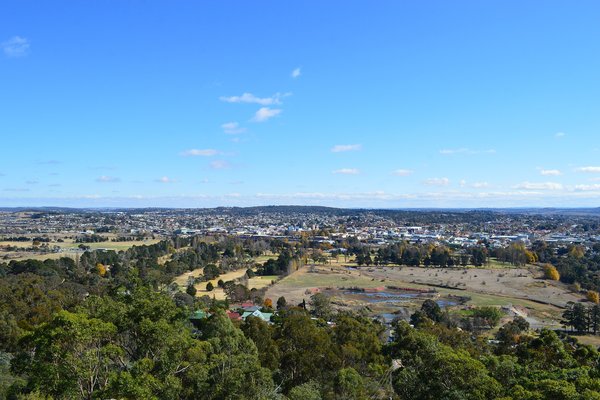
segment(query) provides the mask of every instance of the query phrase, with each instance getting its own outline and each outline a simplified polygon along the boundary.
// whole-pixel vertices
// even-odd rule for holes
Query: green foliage
[[[501,393],[501,385],[489,375],[484,365],[461,350],[457,351],[436,341],[434,337],[427,334],[421,333],[402,322],[396,327],[396,337],[389,350],[392,356],[401,360],[403,367],[394,372],[393,379],[393,386],[396,392],[404,399],[487,399],[495,397]]]
[[[489,328],[492,328],[497,325],[502,317],[503,313],[499,308],[491,306],[486,306],[484,307],[478,307],[473,310],[473,316],[482,320],[486,323]]]
[[[310,297],[311,312],[315,317],[320,318],[327,320],[331,318],[333,312],[329,296],[322,293],[316,293]]]
[[[321,400],[320,385],[315,381],[310,381],[305,383],[298,386],[292,388],[289,392],[287,396],[289,400]]]

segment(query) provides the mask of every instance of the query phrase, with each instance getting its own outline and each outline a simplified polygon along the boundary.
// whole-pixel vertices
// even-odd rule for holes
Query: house
[[[260,306],[252,305],[253,306],[243,307],[242,308],[244,312],[247,312],[251,313],[257,311],[258,311],[262,308]]]
[[[273,313],[266,313],[260,311],[260,310],[256,310],[252,312],[247,311],[242,314],[241,318],[242,320],[246,320],[246,318],[251,316],[259,318],[266,322],[270,322],[271,316],[272,318]]]
[[[242,320],[242,315],[237,312],[227,310],[226,313],[229,318],[233,321],[237,321]]]

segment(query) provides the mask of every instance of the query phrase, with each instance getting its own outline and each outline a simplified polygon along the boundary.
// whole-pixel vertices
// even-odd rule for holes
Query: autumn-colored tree
[[[557,269],[551,264],[545,264],[543,268],[544,272],[544,275],[546,279],[557,281],[560,279],[560,275]]]
[[[570,246],[568,254],[572,257],[579,259],[583,258],[585,254],[585,249],[583,246],[579,245],[572,245],[574,246]]]
[[[532,264],[538,261],[538,259],[536,253],[533,252],[528,250],[525,250],[525,254],[526,258],[528,264]]]
[[[600,294],[596,291],[590,290],[587,292],[587,296],[586,296],[589,301],[595,303],[595,304],[599,304],[600,302]]]
[[[104,277],[107,271],[107,270],[105,265],[101,263],[97,263],[96,265],[96,269],[99,275]]]
[[[271,308],[273,307],[273,303],[271,299],[269,298],[267,298],[265,299],[263,304],[265,308]]]

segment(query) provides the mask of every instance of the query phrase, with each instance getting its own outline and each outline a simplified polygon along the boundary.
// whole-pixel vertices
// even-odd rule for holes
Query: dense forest
[[[474,310],[472,317],[457,321],[429,300],[411,316],[410,322],[395,321],[390,333],[385,325],[360,313],[336,312],[325,295],[314,295],[308,304],[296,305],[279,298],[275,307],[257,296],[254,301],[275,314],[271,323],[250,316],[244,322],[231,320],[225,312],[229,303],[182,293],[170,285],[174,276],[199,266],[243,265],[248,255],[275,248],[281,256],[266,265],[269,273],[282,271],[284,264],[303,256],[296,247],[282,242],[253,243],[225,238],[210,244],[197,238],[175,238],[148,246],[136,246],[124,252],[100,251],[84,253],[77,262],[71,259],[14,261],[0,266],[0,398],[13,399],[338,399],[499,399],[529,400],[550,399],[600,399],[600,358],[597,350],[563,334],[547,330],[535,332],[519,317],[499,328],[489,341],[489,329],[498,323],[499,317],[491,307]],[[561,255],[554,251],[545,254],[561,268],[560,258],[583,260],[589,256],[572,249]],[[580,329],[580,309],[572,305],[565,317],[576,324],[571,329]],[[189,317],[195,310],[205,310],[211,316],[192,323]],[[585,329],[593,329],[588,309]],[[160,260],[168,254],[170,259],[162,264]]]

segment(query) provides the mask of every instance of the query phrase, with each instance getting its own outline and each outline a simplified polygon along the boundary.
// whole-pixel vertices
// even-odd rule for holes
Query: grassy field
[[[279,277],[276,275],[269,275],[267,276],[257,276],[248,280],[248,288],[251,289],[255,288],[257,289],[261,289],[268,286],[274,281],[276,281]]]
[[[255,257],[254,258],[255,263],[262,264],[263,264],[270,259],[277,259],[279,255],[280,254],[274,253],[269,253],[271,254],[262,255]]]
[[[378,267],[351,269],[333,264],[311,268],[318,272],[310,272],[310,267],[303,268],[278,282],[267,290],[266,297],[275,298],[282,296],[294,303],[307,299],[315,289],[350,287],[369,288],[390,286],[425,289],[435,289],[441,297],[459,296],[469,297],[468,306],[495,306],[518,307],[531,321],[539,326],[558,326],[563,305],[568,301],[578,301],[580,297],[572,293],[561,283],[542,280],[537,277],[537,272],[526,269],[470,268],[458,268],[454,269],[406,267]],[[555,304],[543,304],[548,301]]]
[[[222,280],[225,282],[237,279],[243,277],[246,273],[246,269],[242,269],[231,271],[221,275],[215,279],[205,282],[201,282],[195,285],[197,292],[196,296],[201,297],[199,296],[209,295],[210,297],[214,297],[219,300],[222,300],[226,298],[224,291],[218,287],[218,281]],[[211,291],[207,291],[206,288],[209,282],[213,285],[214,289]]]
[[[79,243],[75,243],[72,239],[65,239],[65,242],[52,242],[47,244],[51,247],[57,246],[61,248],[61,252],[57,253],[53,253],[39,254],[38,252],[26,251],[20,251],[0,252],[0,258],[7,256],[8,260],[13,260],[35,259],[40,260],[51,259],[55,259],[63,257],[76,257],[80,252]],[[111,241],[95,243],[84,243],[84,245],[94,249],[104,249],[118,251],[126,250],[134,246],[150,245],[158,243],[160,239],[149,239],[142,241],[135,241],[113,242]],[[32,242],[0,241],[0,247],[5,246],[19,247],[24,249],[32,247]]]

